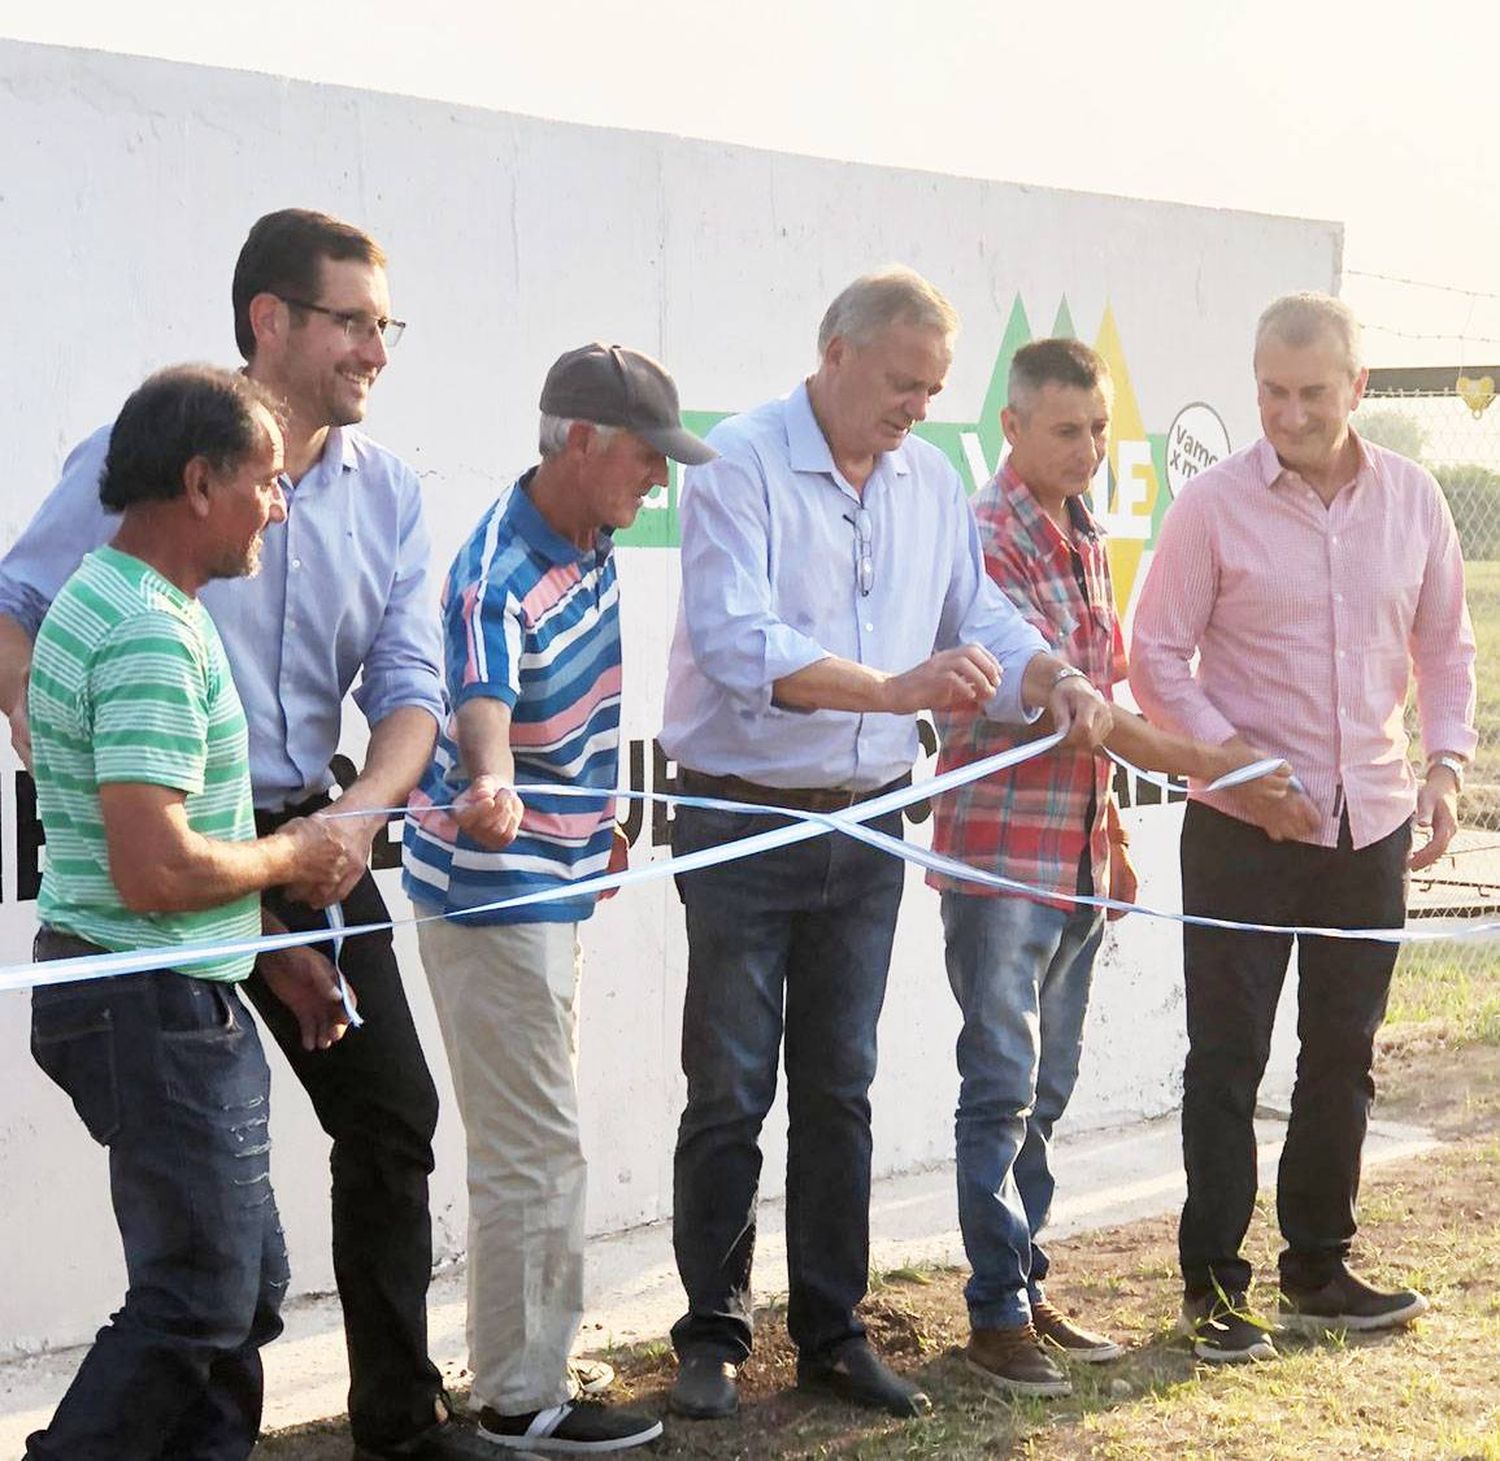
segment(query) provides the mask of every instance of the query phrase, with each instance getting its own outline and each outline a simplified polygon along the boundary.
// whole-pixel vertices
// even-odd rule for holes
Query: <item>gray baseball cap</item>
[[[549,370],[541,392],[540,409],[544,414],[626,429],[680,464],[691,465],[706,463],[718,455],[715,449],[681,425],[678,391],[669,373],[650,356],[619,346],[594,342],[561,355]]]

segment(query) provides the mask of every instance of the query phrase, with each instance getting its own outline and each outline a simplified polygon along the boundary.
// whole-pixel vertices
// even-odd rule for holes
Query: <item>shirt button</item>
[[[300,569],[302,563],[300,558],[294,558],[291,565],[293,569]]]
[[[1343,595],[1340,593],[1336,593],[1334,596],[1334,601],[1337,603],[1343,603]]]
[[[864,628],[866,632],[874,632],[874,626],[872,622],[865,622]]]

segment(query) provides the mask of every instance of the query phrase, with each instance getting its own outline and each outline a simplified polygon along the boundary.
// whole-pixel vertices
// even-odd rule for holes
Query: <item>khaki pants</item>
[[[467,1138],[469,1213],[467,1330],[475,1401],[507,1415],[555,1406],[570,1397],[566,1362],[582,1316],[586,1167],[580,1147],[576,1081],[579,954],[576,923],[544,922],[483,926],[438,920],[418,925],[421,954],[433,995]]]

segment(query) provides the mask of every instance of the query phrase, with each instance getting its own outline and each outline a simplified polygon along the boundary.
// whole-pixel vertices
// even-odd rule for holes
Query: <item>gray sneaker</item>
[[[1276,1359],[1278,1355],[1266,1325],[1252,1317],[1244,1291],[1185,1298],[1178,1324],[1179,1331],[1193,1340],[1193,1351],[1196,1357],[1210,1364],[1235,1364]]]
[[[1385,1292],[1374,1288],[1345,1268],[1317,1290],[1294,1289],[1283,1282],[1279,1318],[1282,1328],[1306,1334],[1319,1334],[1332,1330],[1367,1332],[1403,1326],[1429,1310],[1429,1302],[1421,1293],[1408,1289]]]

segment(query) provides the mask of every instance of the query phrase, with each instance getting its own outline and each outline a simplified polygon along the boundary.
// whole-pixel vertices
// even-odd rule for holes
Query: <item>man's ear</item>
[[[1355,378],[1353,390],[1353,409],[1357,409],[1363,398],[1368,385],[1369,375],[1369,367],[1362,367]]]
[[[569,427],[566,440],[568,449],[587,455],[593,450],[598,435],[596,427],[592,423],[580,420],[574,420]]]
[[[1019,415],[1013,407],[1008,405],[1002,408],[1000,419],[1003,433],[1008,444],[1014,448],[1021,423]]]
[[[206,457],[200,454],[190,458],[183,468],[184,494],[190,511],[201,520],[207,516],[211,506],[210,498],[214,473]]]
[[[247,311],[249,323],[258,349],[262,344],[283,338],[290,326],[290,313],[282,300],[273,293],[263,292],[251,297]]]

